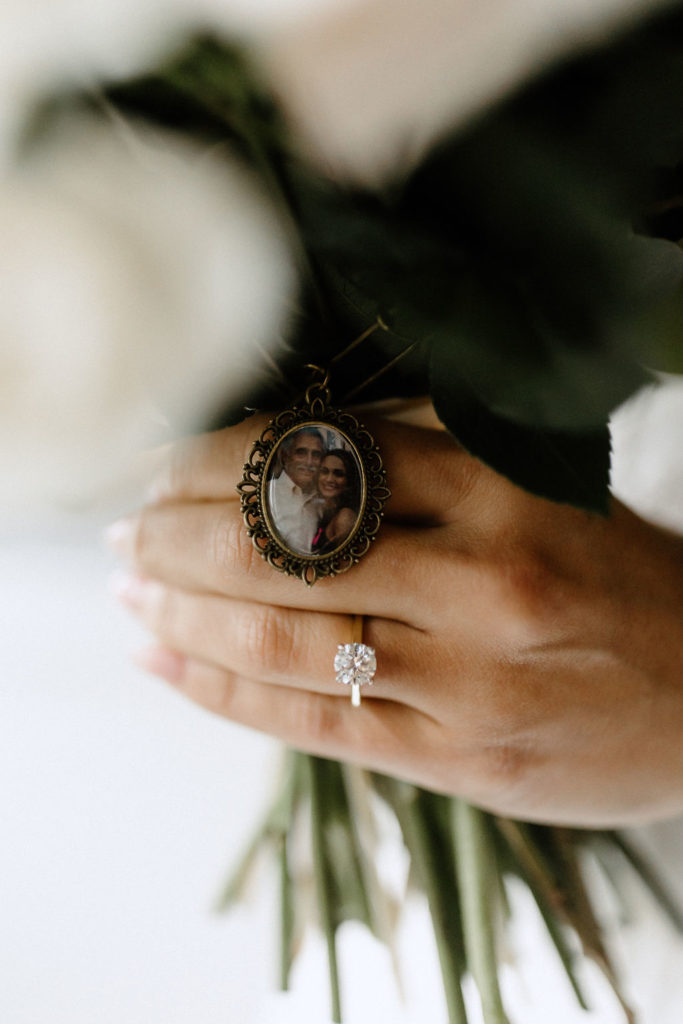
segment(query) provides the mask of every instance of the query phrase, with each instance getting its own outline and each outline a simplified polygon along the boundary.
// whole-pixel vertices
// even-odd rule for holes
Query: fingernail
[[[109,582],[109,589],[115,598],[132,609],[138,609],[144,604],[150,589],[150,582],[123,570],[118,570],[111,575]]]
[[[130,517],[119,519],[110,525],[104,532],[104,538],[105,542],[115,553],[124,558],[128,558],[132,557],[133,551],[133,539],[135,531],[135,519]]]
[[[186,657],[178,652],[162,647],[154,647],[140,650],[134,654],[133,659],[137,666],[154,675],[158,676],[171,683],[179,683],[184,676],[187,662]]]

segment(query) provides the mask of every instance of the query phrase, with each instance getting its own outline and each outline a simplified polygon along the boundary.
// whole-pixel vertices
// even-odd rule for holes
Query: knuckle
[[[155,514],[148,508],[143,508],[134,519],[132,525],[131,549],[134,566],[144,569],[151,563],[154,533],[151,524]]]
[[[289,676],[295,668],[296,654],[298,647],[293,620],[280,609],[266,605],[253,607],[246,612],[246,620],[244,628],[244,639],[247,655],[255,672],[269,676]]]
[[[539,756],[537,725],[529,711],[528,695],[515,686],[510,685],[511,679],[508,669],[503,666],[492,674],[490,685],[486,689],[478,709],[478,714],[470,723],[468,742],[471,758],[470,763],[483,790],[501,806],[508,805],[531,791],[538,776]]]
[[[436,479],[443,482],[442,493],[442,503],[438,517],[438,521],[447,522],[455,516],[462,523],[461,506],[468,501],[478,488],[482,475],[482,464],[463,450],[450,435],[440,436],[432,449],[432,456],[428,469],[429,476],[432,481]]]
[[[222,673],[220,677],[212,679],[212,685],[203,687],[202,705],[212,712],[231,721],[237,717],[238,707],[239,684],[237,678],[230,673]]]
[[[231,507],[218,514],[213,528],[210,532],[208,540],[208,556],[210,564],[215,565],[223,576],[234,576],[250,572],[254,566],[256,553],[252,540],[243,528],[241,518]]]
[[[469,456],[463,456],[458,463],[457,489],[458,495],[458,504],[468,502],[475,493],[480,481],[482,473],[482,464],[477,460]]]
[[[177,595],[167,587],[160,583],[155,582],[154,587],[152,604],[150,613],[152,630],[160,636],[168,640],[176,638],[178,618],[178,604]]]
[[[299,708],[297,713],[298,721],[297,725],[313,749],[336,751],[338,741],[340,737],[340,726],[339,705],[336,699],[324,697],[318,694],[308,693],[307,698]]]
[[[545,634],[550,623],[564,600],[564,588],[562,582],[544,559],[532,553],[525,553],[494,571],[496,599],[503,621],[514,634],[524,637],[539,638]]]
[[[157,488],[163,498],[182,497],[189,488],[194,471],[195,458],[194,447],[191,439],[181,439],[171,446],[166,459],[166,463],[157,483]]]
[[[484,778],[487,791],[508,798],[512,792],[517,794],[526,787],[532,775],[533,756],[529,748],[520,742],[505,740],[486,744],[479,754],[480,774]]]

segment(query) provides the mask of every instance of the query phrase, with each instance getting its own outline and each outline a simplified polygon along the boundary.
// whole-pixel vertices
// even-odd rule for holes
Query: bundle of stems
[[[341,982],[337,958],[337,931],[344,920],[359,919],[390,948],[400,986],[394,939],[400,916],[396,899],[388,894],[375,868],[375,854],[386,808],[394,815],[410,860],[409,881],[426,896],[437,946],[449,1024],[467,1024],[468,1016],[462,983],[471,976],[478,990],[485,1024],[510,1024],[501,994],[499,949],[511,916],[505,881],[513,875],[522,880],[533,897],[580,1006],[589,1009],[577,972],[577,961],[582,955],[596,962],[620,1003],[627,1024],[637,1020],[621,989],[585,877],[584,851],[589,849],[613,882],[613,854],[627,861],[642,879],[679,932],[683,933],[683,916],[643,857],[621,833],[525,824],[490,814],[459,799],[429,792],[416,786],[341,763],[290,751],[276,796],[219,898],[218,909],[226,909],[242,896],[261,853],[267,851],[279,861],[281,916],[280,985],[286,989],[305,926],[310,876],[314,877],[318,920],[327,943],[332,1020],[342,1022]]]

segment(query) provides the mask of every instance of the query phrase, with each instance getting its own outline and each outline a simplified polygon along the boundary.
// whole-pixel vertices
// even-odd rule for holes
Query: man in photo
[[[289,549],[299,554],[311,554],[314,537],[318,528],[318,499],[316,487],[317,477],[325,449],[322,433],[314,426],[305,426],[289,435],[282,443],[280,455],[282,466],[281,473],[269,481],[269,500],[272,523],[280,538]]]

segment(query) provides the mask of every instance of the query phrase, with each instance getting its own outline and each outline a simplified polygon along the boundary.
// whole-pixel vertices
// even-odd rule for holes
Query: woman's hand
[[[444,432],[380,420],[368,424],[382,451],[392,492],[382,529],[370,552],[350,572],[307,588],[300,580],[277,573],[262,560],[246,535],[235,487],[252,444],[267,421],[257,416],[239,426],[181,444],[173,450],[153,503],[111,529],[112,544],[130,564],[131,572],[119,586],[119,594],[156,636],[157,645],[139,655],[139,663],[206,708],[322,756],[347,760],[445,792],[457,794],[494,811],[522,819],[591,826],[635,823],[683,811],[683,540],[642,521],[616,502],[608,519],[529,496],[467,455]],[[336,684],[333,663],[337,645],[350,640],[352,614],[364,615],[364,641],[377,649],[377,675],[359,710],[351,705],[348,689]]]

